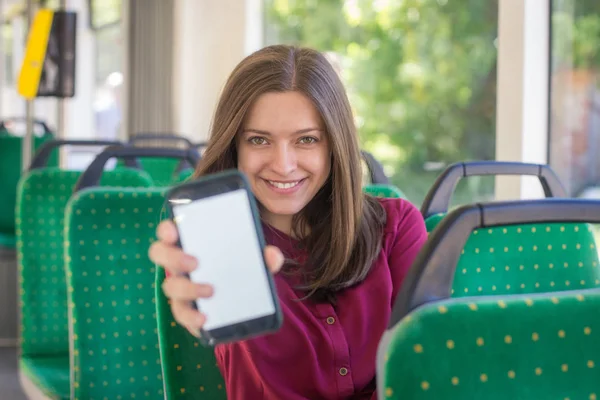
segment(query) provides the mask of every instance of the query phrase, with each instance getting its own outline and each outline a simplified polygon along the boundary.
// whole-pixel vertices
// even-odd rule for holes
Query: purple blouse
[[[284,399],[289,400],[312,399],[376,399],[375,377],[377,348],[381,336],[388,323],[394,301],[406,274],[427,236],[423,219],[418,209],[406,200],[398,199],[380,199],[381,203],[386,210],[387,218],[382,239],[382,249],[367,277],[361,284],[338,293],[336,310],[331,304],[317,304],[309,300],[297,301],[303,294],[293,288],[292,278],[281,273],[275,276],[275,280],[283,314],[284,325],[277,333],[237,343],[218,345],[215,350],[218,364],[225,381],[229,400],[256,399]],[[265,237],[267,242],[280,248],[286,256],[302,261],[305,257],[297,247],[295,240],[281,232],[265,225]]]

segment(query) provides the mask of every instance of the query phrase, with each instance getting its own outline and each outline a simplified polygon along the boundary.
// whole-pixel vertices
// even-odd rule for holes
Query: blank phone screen
[[[180,236],[181,245],[185,252],[197,258],[200,266],[189,275],[193,282],[211,284],[214,288],[214,294],[210,299],[197,299],[198,307],[207,317],[204,329],[211,330],[273,314],[276,312],[265,268],[247,193],[244,189],[237,190],[193,201],[188,204],[174,206],[173,210]]]

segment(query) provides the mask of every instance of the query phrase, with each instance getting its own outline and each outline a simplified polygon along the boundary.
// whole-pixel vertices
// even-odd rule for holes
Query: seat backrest
[[[552,292],[567,290],[593,288],[600,285],[600,274],[599,259],[592,227],[588,224],[555,224],[532,224],[480,229],[473,231],[465,245],[454,275],[452,295],[457,297],[468,296],[523,293]]]
[[[564,223],[560,224],[530,224],[474,230],[464,248],[456,270],[453,285],[453,296],[474,296],[488,294],[500,294],[550,292],[563,290],[592,288],[600,285],[600,277],[599,256],[592,225],[579,223]],[[445,214],[436,214],[426,219],[426,227],[430,233],[444,219]]]
[[[213,349],[204,347],[185,329],[175,322],[168,301],[161,288],[165,275],[163,268],[157,268],[156,275],[156,289],[158,330],[164,381],[167,398],[172,399],[176,398],[191,399],[222,400],[226,399],[225,385],[216,361]]]
[[[156,186],[167,186],[173,184],[178,174],[177,169],[180,163],[180,160],[163,158],[144,158],[139,161],[145,171],[149,173],[153,180]]]
[[[376,197],[387,198],[401,198],[406,199],[406,197],[402,191],[394,185],[386,184],[370,184],[363,187],[363,191],[366,193]]]
[[[155,186],[160,187],[169,186],[181,182],[181,179],[189,177],[191,173],[188,168],[178,172],[181,164],[181,160],[171,158],[149,157],[141,158],[138,161],[141,166],[152,178]],[[124,164],[124,161],[118,159],[117,163],[117,167],[121,168]]]
[[[65,218],[66,242],[66,263],[72,333],[71,337],[72,398],[151,398],[158,399],[164,396],[156,322],[155,289],[155,267],[148,258],[149,244],[155,240],[155,231],[164,202],[164,188],[147,188],[143,189],[90,187],[77,192],[69,202]]]
[[[595,399],[600,396],[597,371],[600,365],[600,290],[594,289],[585,291],[573,291],[550,294],[494,296],[452,299],[424,304],[406,316],[383,336],[378,352],[378,398],[411,400],[480,399]]]
[[[68,333],[67,298],[64,265],[64,210],[81,173],[76,171],[66,171],[55,168],[45,168],[26,173],[19,183],[16,217],[17,229],[17,249],[19,272],[21,323],[21,348],[23,356],[34,355],[63,354],[68,351]],[[100,184],[110,186],[150,186],[152,182],[149,176],[143,171],[126,169],[119,171],[106,172]]]
[[[0,186],[3,190],[0,190],[0,216],[0,233],[14,235],[15,229],[15,216],[17,185],[21,176],[22,166],[22,138],[8,134],[0,135]],[[34,149],[38,148],[47,141],[54,138],[49,134],[41,137],[34,136]],[[49,166],[58,166],[58,157],[55,153],[49,161]]]

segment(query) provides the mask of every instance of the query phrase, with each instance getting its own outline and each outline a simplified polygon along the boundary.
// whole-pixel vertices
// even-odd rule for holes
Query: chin
[[[298,213],[302,210],[302,207],[291,206],[289,207],[285,207],[278,206],[280,207],[274,207],[266,206],[266,208],[271,214],[284,216],[292,216]]]

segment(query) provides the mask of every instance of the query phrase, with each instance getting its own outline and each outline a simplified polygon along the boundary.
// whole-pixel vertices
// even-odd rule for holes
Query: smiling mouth
[[[305,180],[303,179],[299,180],[286,182],[281,182],[269,180],[265,180],[268,184],[278,189],[289,189],[293,188],[297,186]]]

